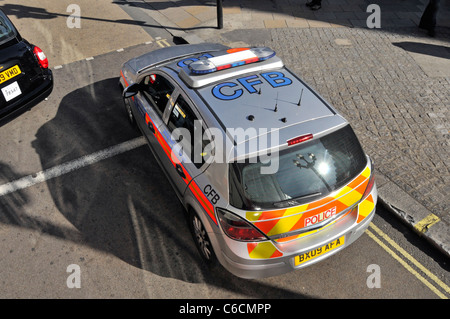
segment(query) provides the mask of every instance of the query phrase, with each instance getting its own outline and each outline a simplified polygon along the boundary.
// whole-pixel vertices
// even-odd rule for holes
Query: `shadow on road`
[[[23,211],[22,207],[27,204],[29,200],[27,195],[21,191],[17,191],[1,196],[0,197],[0,224],[6,224],[18,226],[26,225],[26,227],[35,225],[36,221],[31,222],[33,225],[29,224],[32,220],[25,215]],[[0,184],[2,185],[11,181],[15,180],[19,177],[17,173],[6,163],[0,162]]]
[[[402,41],[404,42],[394,42],[393,45],[400,48],[413,53],[417,53],[425,55],[437,57],[439,58],[450,59],[450,47],[432,44],[417,42]]]
[[[52,12],[42,8],[12,4],[4,4],[0,6],[7,16],[14,16],[19,19],[25,18],[43,20],[54,19],[58,17],[64,17],[69,18],[72,14],[66,13]],[[206,27],[202,26],[185,29],[185,28],[170,27],[157,24],[150,24],[146,21],[139,21],[131,19],[115,19],[117,20],[94,17],[83,14],[80,17],[81,20],[87,20],[117,24],[132,25],[155,28],[159,29],[180,30],[210,29],[214,27]],[[121,1],[123,2],[114,2],[118,5],[125,5],[135,7],[145,8],[149,9],[147,4],[138,2],[134,3]]]

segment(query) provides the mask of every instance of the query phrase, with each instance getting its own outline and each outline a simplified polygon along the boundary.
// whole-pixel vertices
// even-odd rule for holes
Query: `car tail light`
[[[260,241],[268,239],[259,231],[252,225],[243,219],[223,209],[217,208],[217,211],[221,226],[226,235],[233,239],[243,241]]]
[[[373,188],[375,181],[375,173],[373,169],[373,165],[374,164],[370,163],[371,169],[371,174],[369,178],[369,182],[368,183],[365,191],[362,197],[362,199],[366,198],[369,195]]]
[[[287,141],[288,145],[289,146],[297,144],[308,140],[313,138],[313,135],[311,134],[307,134],[305,135],[299,136],[291,139]]]
[[[35,46],[34,47],[33,51],[41,67],[45,69],[48,68],[49,62],[48,64],[48,60],[45,54],[39,47]]]

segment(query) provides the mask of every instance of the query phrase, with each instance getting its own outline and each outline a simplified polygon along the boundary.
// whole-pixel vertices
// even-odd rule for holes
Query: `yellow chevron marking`
[[[273,244],[269,241],[267,242],[260,243],[249,253],[250,258],[260,259],[263,258],[270,258],[275,251],[276,249]]]

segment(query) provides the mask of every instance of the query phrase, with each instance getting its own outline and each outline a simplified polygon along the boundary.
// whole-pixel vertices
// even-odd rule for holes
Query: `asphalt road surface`
[[[154,37],[147,28],[140,44],[129,46],[111,44],[97,55],[79,53],[83,58],[54,66],[55,88],[49,99],[0,127],[0,298],[161,298],[165,299],[216,298],[239,299],[245,298],[296,299],[312,298],[389,299],[447,299],[450,295],[449,264],[445,257],[378,205],[376,215],[367,232],[351,246],[328,259],[307,268],[280,276],[255,280],[239,279],[220,269],[211,271],[202,264],[186,224],[183,209],[140,134],[128,124],[117,85],[120,65],[131,57],[174,44],[171,39],[160,38],[161,30],[157,29]]]

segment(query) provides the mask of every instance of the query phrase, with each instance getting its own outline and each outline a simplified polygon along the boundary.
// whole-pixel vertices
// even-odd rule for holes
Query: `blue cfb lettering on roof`
[[[234,100],[240,97],[244,94],[243,87],[249,94],[257,93],[258,91],[255,87],[260,85],[264,82],[261,81],[264,80],[273,88],[283,87],[292,84],[292,80],[281,72],[276,71],[261,73],[260,76],[256,75],[252,75],[236,79],[238,83],[230,81],[218,84],[212,88],[212,95],[218,99],[223,100]]]

